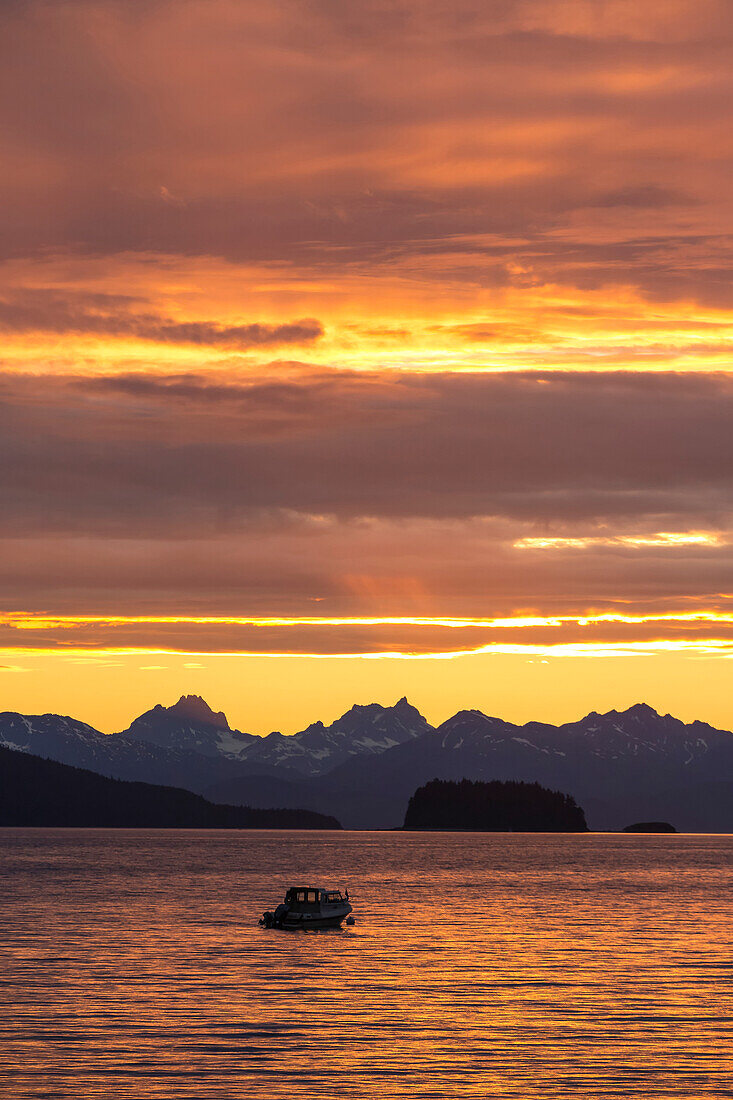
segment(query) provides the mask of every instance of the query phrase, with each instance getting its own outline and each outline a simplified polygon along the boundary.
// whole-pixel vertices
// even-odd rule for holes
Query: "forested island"
[[[645,822],[638,822],[624,827],[623,832],[628,833],[675,833],[678,831],[673,825],[668,822],[662,821],[649,821]]]
[[[570,795],[548,789],[539,784],[511,781],[454,781],[435,779],[418,788],[409,800],[403,828],[407,830],[427,829],[440,830],[542,832],[588,832],[584,812]]]
[[[341,829],[340,823],[333,817],[302,809],[255,809],[243,806],[218,805],[184,789],[105,777],[93,772],[6,748],[0,748],[0,826],[170,828],[226,828]]]

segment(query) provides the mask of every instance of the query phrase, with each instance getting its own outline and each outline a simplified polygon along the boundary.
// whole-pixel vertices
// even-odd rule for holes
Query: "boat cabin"
[[[288,905],[290,909],[305,912],[317,912],[325,905],[343,905],[345,900],[339,890],[327,890],[316,888],[292,887],[285,893],[284,904]]]

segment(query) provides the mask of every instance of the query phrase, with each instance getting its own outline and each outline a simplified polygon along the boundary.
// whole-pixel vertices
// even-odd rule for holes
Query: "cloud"
[[[359,15],[334,5],[289,0],[264,14],[254,1],[196,0],[192,3],[32,0],[0,9],[0,154],[4,167],[0,192],[6,230],[0,250],[0,295],[9,362],[34,372],[89,357],[88,369],[120,370],[134,362],[159,371],[208,349],[214,356],[298,344],[311,362],[375,368],[665,366],[671,369],[726,368],[731,360],[733,207],[730,199],[728,141],[733,62],[730,7],[721,0],[649,2],[641,15],[631,4],[508,0],[410,3],[368,4]],[[711,320],[721,324],[717,339],[700,340]],[[79,337],[96,335],[99,349],[79,349]]]
[[[301,371],[279,378],[183,377],[0,377],[0,462],[14,473],[0,484],[3,536],[0,551],[0,606],[8,610],[215,614],[454,614],[578,611],[619,605],[645,610],[714,605],[730,588],[733,548],[731,504],[733,380],[726,376],[611,374],[410,375],[392,376]],[[203,649],[208,628],[166,627],[181,648]],[[356,628],[343,628],[333,645],[353,645]],[[160,633],[143,625],[132,631],[136,643]],[[304,626],[298,644],[317,645]],[[235,644],[219,631],[209,644]]]
[[[733,457],[729,426],[733,411],[733,381],[726,377],[623,374],[404,375],[395,377],[307,373],[287,378],[208,383],[203,377],[4,378],[0,461],[15,474],[0,489],[6,533],[30,530],[118,533],[127,530],[183,533],[203,522],[223,531],[243,530],[262,515],[327,515],[338,519],[499,517],[560,524],[654,517],[654,530],[683,531],[717,522],[728,513]]]
[[[293,343],[305,343],[316,339],[324,333],[319,321],[308,319],[288,324],[272,325],[257,323],[242,325],[219,326],[200,322],[183,322],[159,321],[144,318],[133,325],[133,334],[139,338],[160,342],[187,343],[238,348],[248,348]]]
[[[183,5],[74,1],[56,6],[35,0],[3,6],[0,58],[7,94],[1,110],[4,174],[0,192],[7,220],[6,256],[55,251],[81,256],[124,254],[226,257],[236,263],[272,263],[310,274],[356,266],[385,274],[398,258],[440,257],[443,279],[500,280],[502,268],[486,274],[486,255],[495,246],[550,285],[631,284],[652,297],[731,301],[713,255],[717,243],[729,252],[733,221],[729,199],[727,142],[733,49],[728,6],[721,0],[647,2],[642,15],[627,3],[493,1],[484,5],[438,1],[368,5],[360,16],[333,5],[290,0],[263,15],[258,4],[207,0]],[[463,274],[454,263],[457,252],[467,258]]]
[[[313,341],[323,334],[323,327],[317,320],[309,319],[283,324],[267,324],[257,323],[225,325],[201,321],[176,321],[147,312],[133,312],[132,307],[139,301],[131,296],[104,294],[64,294],[56,290],[29,289],[0,300],[0,331],[25,334],[52,333],[63,335],[111,336],[164,343],[201,345],[244,349]]]
[[[186,617],[92,617],[88,620],[73,616],[56,620],[32,616],[0,621],[0,649],[40,655],[47,652],[92,654],[100,649],[122,654],[242,655],[246,654],[312,656],[397,656],[424,658],[488,652],[510,654],[555,653],[561,656],[604,656],[672,652],[729,657],[733,655],[733,614],[728,607],[715,611],[630,614],[621,610],[586,616],[512,616],[501,619],[449,620],[428,617],[378,618],[244,620]],[[158,669],[166,666],[148,665],[140,668]],[[185,667],[202,667],[189,661]]]

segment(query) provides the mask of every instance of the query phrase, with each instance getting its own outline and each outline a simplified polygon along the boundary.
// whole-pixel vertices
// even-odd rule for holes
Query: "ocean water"
[[[733,836],[670,836],[131,831],[0,830],[0,1096],[14,1098],[259,1098],[321,1097],[500,1098],[733,1097]],[[358,924],[341,932],[285,933],[258,928],[260,912],[275,905],[289,884],[308,883],[349,887]]]

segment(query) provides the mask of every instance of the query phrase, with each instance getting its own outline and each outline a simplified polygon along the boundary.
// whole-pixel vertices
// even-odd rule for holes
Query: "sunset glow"
[[[261,5],[214,0],[183,4],[31,3],[7,5],[0,17],[3,72],[13,91],[1,109],[5,235],[0,258],[2,513],[0,536],[0,670],[6,708],[56,709],[63,671],[73,660],[77,709],[108,728],[120,719],[124,693],[178,696],[199,676],[188,657],[216,666],[215,703],[263,726],[333,710],[323,661],[339,661],[339,697],[365,702],[397,684],[361,667],[434,660],[434,681],[414,680],[436,712],[450,713],[467,701],[493,709],[497,691],[507,718],[525,708],[528,660],[551,660],[558,680],[535,687],[536,711],[574,717],[579,703],[575,658],[595,657],[598,692],[625,697],[639,682],[626,663],[667,667],[689,710],[705,663],[701,716],[733,723],[726,662],[732,647],[733,303],[729,273],[733,213],[730,184],[731,47],[725,1],[523,0],[507,4]],[[114,693],[97,662],[124,658]],[[507,660],[499,688],[482,659]]]
[[[190,1100],[338,1095],[346,1100],[714,1100],[731,1092],[733,815],[733,0],[3,0],[0,14],[0,870],[5,886],[0,922],[0,1094],[14,1100]]]

